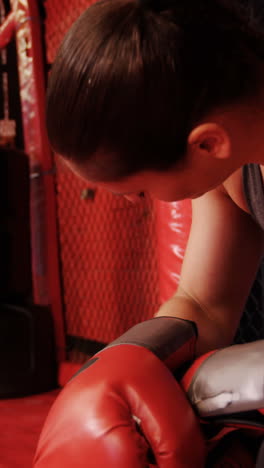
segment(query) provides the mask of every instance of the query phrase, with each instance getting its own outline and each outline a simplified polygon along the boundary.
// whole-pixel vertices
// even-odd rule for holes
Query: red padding
[[[162,303],[169,299],[175,292],[178,286],[182,263],[189,234],[191,223],[192,210],[190,199],[178,202],[168,203],[156,201],[157,225],[157,230],[159,267],[160,289],[160,298]]]
[[[16,26],[15,12],[11,12],[7,17],[4,23],[1,25],[0,30],[0,49],[6,47],[9,43],[13,37],[15,32]]]
[[[37,395],[25,398],[5,400],[0,400],[0,435],[0,468],[28,468],[32,466],[34,456],[41,429],[46,418],[49,410],[60,390],[55,391],[41,395]]]

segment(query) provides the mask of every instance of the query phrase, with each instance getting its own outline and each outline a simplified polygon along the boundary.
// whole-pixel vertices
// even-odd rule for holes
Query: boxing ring
[[[46,79],[60,41],[76,17],[88,6],[89,2],[82,0],[48,0],[41,2],[34,0],[11,0],[6,3],[6,17],[0,29],[0,45],[3,50],[10,41],[15,41],[16,47],[25,152],[29,158],[30,198],[31,260],[34,304],[49,308],[53,320],[57,370],[57,385],[62,387],[70,376],[85,360],[134,324],[152,317],[160,305],[175,292],[179,278],[182,261],[191,223],[191,206],[189,201],[170,203],[157,202],[147,196],[136,206],[123,199],[107,193],[97,187],[77,179],[50,150],[45,130],[44,107]],[[0,425],[2,436],[0,444],[0,468],[25,468],[30,466],[39,433],[48,410],[59,390],[55,388],[44,394],[0,401]]]

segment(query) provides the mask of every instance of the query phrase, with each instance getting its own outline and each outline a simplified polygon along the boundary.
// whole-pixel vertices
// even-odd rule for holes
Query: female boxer
[[[50,77],[47,108],[47,121],[49,137],[54,150],[63,156],[72,170],[83,178],[111,191],[133,199],[137,193],[146,191],[160,200],[171,201],[193,198],[193,219],[191,233],[184,261],[179,287],[175,295],[158,310],[158,315],[174,316],[195,321],[199,331],[198,354],[231,344],[262,255],[264,220],[263,176],[264,172],[264,80],[263,74],[264,36],[249,11],[230,0],[103,0],[89,7],[70,29],[61,46]]]

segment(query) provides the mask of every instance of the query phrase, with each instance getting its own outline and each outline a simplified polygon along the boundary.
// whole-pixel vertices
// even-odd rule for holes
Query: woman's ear
[[[193,129],[189,135],[188,140],[188,149],[191,154],[196,155],[202,156],[213,157],[217,159],[226,159],[230,157],[231,153],[231,144],[229,136],[222,126],[214,123],[206,123],[198,126]]]

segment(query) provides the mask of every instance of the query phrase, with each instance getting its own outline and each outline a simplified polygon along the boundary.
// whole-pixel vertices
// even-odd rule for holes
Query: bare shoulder
[[[246,213],[250,214],[250,213],[245,196],[243,184],[243,170],[244,169],[240,168],[227,179],[219,189],[226,193],[235,204]]]

